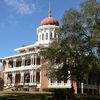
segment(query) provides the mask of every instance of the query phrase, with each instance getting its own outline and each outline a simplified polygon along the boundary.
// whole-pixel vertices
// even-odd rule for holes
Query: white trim
[[[19,57],[26,55],[36,53],[38,53],[38,51],[34,51],[36,52],[32,51],[30,52],[25,53],[21,54],[18,54],[10,56],[4,57],[3,60],[6,59],[18,57],[21,56]]]
[[[33,43],[35,44],[27,45],[27,46],[14,49],[14,51],[17,51],[30,48],[38,46],[40,44],[37,42]]]
[[[59,84],[57,85],[53,84],[48,86],[48,88],[71,88],[71,86],[66,83],[67,84]]]
[[[42,25],[44,26],[39,26],[37,29],[37,35],[39,32],[38,31],[43,29],[44,28],[55,28],[59,29],[59,26],[53,25]]]

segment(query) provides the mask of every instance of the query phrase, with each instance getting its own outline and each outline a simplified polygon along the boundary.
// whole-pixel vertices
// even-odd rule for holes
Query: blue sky
[[[52,11],[52,16],[56,18],[60,22],[63,15],[65,11],[71,8],[79,9],[79,6],[80,2],[85,1],[83,0],[0,0],[0,57],[2,57],[12,55],[16,53],[13,49],[17,48],[23,45],[24,44],[31,44],[35,42],[37,40],[36,29],[40,24],[40,22],[43,18],[47,17],[48,12],[48,8],[49,2],[50,1],[50,3]]]

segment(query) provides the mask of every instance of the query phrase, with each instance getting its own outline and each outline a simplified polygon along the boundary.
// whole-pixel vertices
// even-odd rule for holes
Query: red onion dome
[[[48,18],[43,19],[40,24],[41,26],[44,25],[57,25],[58,27],[59,23],[55,18],[51,17],[46,17]]]

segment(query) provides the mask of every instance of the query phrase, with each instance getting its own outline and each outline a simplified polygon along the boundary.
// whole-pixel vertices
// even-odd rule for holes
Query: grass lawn
[[[9,92],[5,91],[7,92],[3,91],[1,92],[0,93],[0,100],[52,100],[52,98],[51,93],[46,93],[48,92],[44,93],[35,93],[31,92],[19,91],[13,91]]]
[[[78,95],[80,94],[76,95],[76,100],[100,100],[100,94],[99,96],[97,95]]]
[[[35,92],[21,91],[3,91],[1,92],[0,93],[0,100],[65,100],[67,99],[59,98],[60,93],[58,96],[57,94],[57,97],[55,98],[54,99],[52,93],[48,92],[41,92],[43,93]],[[73,100],[100,100],[100,96],[95,96],[89,95],[83,96],[85,95],[76,95],[76,99]]]

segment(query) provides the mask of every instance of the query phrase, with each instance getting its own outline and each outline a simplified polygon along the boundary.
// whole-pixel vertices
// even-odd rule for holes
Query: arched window
[[[54,38],[56,38],[56,33],[54,33]]]
[[[46,33],[46,40],[48,40],[48,33]]]
[[[54,37],[53,36],[53,33],[51,31],[50,33],[50,38]]]
[[[44,34],[42,34],[42,40],[44,40]]]

